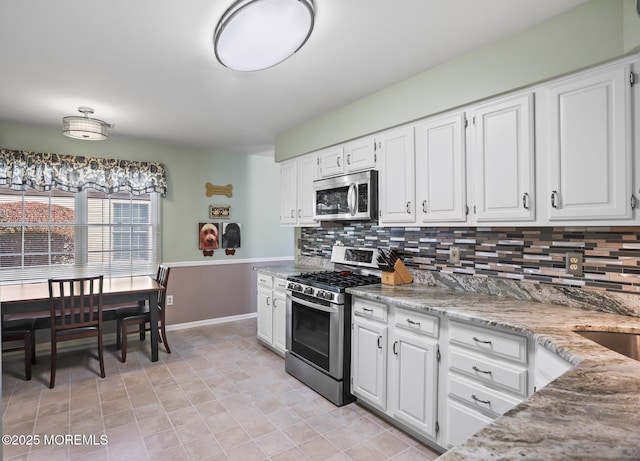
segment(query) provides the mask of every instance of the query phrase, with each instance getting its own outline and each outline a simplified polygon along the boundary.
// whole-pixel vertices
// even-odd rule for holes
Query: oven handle
[[[287,297],[293,302],[295,302],[310,308],[330,313],[334,313],[338,311],[338,309],[335,304],[332,303],[331,306],[326,306],[310,302],[300,298],[291,296],[290,292],[287,292]]]

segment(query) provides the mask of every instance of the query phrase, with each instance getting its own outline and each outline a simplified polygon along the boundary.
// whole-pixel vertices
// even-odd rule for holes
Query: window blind
[[[16,191],[6,187],[0,187],[0,283],[25,280],[38,281],[54,277],[101,275],[108,277],[154,274],[161,259],[160,208],[160,194],[156,192],[139,195],[123,192],[108,194],[90,189],[74,193],[54,189],[42,192],[34,190]]]

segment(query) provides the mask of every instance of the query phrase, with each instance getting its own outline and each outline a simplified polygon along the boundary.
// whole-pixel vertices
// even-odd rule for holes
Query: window
[[[129,276],[155,273],[160,258],[159,193],[153,193],[137,196],[126,193],[107,194],[91,190],[75,193],[58,191],[38,192],[30,189],[23,192],[0,187],[0,281],[40,280],[55,276],[69,276],[88,275],[100,273],[106,276]]]

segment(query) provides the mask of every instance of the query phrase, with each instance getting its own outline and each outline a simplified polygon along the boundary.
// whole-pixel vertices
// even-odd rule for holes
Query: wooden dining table
[[[166,289],[151,276],[136,276],[130,277],[104,278],[103,287],[103,305],[133,303],[147,299],[150,306],[157,306],[158,300],[158,293]],[[50,311],[48,282],[27,283],[27,282],[12,284],[0,285],[0,311],[2,315],[7,314],[26,313],[31,312]],[[158,361],[158,344],[159,340],[158,327],[159,318],[157,309],[150,308],[151,358],[153,362]]]

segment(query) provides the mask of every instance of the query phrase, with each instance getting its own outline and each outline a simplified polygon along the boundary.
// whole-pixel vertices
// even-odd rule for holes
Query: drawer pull
[[[472,368],[474,372],[479,373],[492,375],[492,371],[485,371],[480,369],[475,366],[472,367]]]
[[[420,322],[416,322],[408,318],[406,320],[409,325],[418,327],[419,329],[420,325]]]
[[[363,307],[362,310],[366,312],[373,313],[373,309]]]
[[[493,342],[489,340],[482,340],[474,336],[473,338],[472,338],[474,342],[485,344],[490,344]]]
[[[471,398],[475,401],[479,403],[485,404],[490,406],[491,402],[490,400],[484,400],[480,399],[474,395],[471,395]]]

